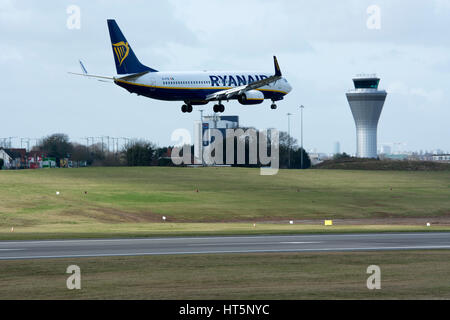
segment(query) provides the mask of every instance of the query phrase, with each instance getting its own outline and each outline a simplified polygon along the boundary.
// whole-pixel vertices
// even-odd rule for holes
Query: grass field
[[[260,176],[258,169],[216,168],[88,168],[0,172],[0,240],[19,239],[173,236],[184,235],[280,234],[291,233],[417,231],[450,231],[450,224],[434,224],[435,221],[450,221],[450,172],[350,171],[329,170],[281,171],[277,176]],[[450,250],[428,251],[333,253],[298,253],[117,257],[43,260],[0,261],[0,299],[281,299],[450,299]],[[366,269],[371,263],[382,267],[382,291],[369,291],[366,287]],[[80,265],[82,274],[82,291],[66,290],[66,267],[73,264]],[[358,225],[338,224],[328,228],[308,221],[360,219]],[[420,217],[434,223],[429,229],[422,223],[401,224],[397,221],[414,221]],[[375,220],[385,222],[374,225],[369,224]],[[294,225],[287,224],[289,220],[296,220]],[[162,223],[162,216],[167,216],[167,221]]]
[[[0,286],[0,299],[207,299],[358,299],[450,299],[450,250],[437,251],[371,252],[345,253],[302,253],[210,255],[168,256],[125,257],[74,259],[6,261],[1,261]],[[68,266],[73,264],[78,265],[81,270],[81,290],[70,291],[66,287],[66,279],[70,276],[65,273]],[[378,265],[381,269],[381,290],[367,290],[366,281],[369,276],[366,272],[368,265]]]
[[[393,171],[283,170],[276,176],[260,176],[258,169],[224,168],[152,168],[102,168],[0,171],[0,239],[57,237],[136,236],[171,234],[206,234],[216,232],[220,234],[247,233],[276,233],[330,230],[319,227],[278,225],[276,222],[302,219],[377,218],[434,217],[450,217],[450,171],[436,172],[407,172]],[[392,231],[416,229],[416,227],[396,227]],[[257,228],[253,228],[253,222],[275,222],[271,224],[258,224]],[[162,224],[162,216],[167,216],[167,224]],[[360,226],[360,231],[371,230]],[[439,230],[449,229],[440,226]]]

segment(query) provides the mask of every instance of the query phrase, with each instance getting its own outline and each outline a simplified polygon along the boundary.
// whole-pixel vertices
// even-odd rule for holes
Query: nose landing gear
[[[271,106],[272,111],[273,110],[277,109],[277,106],[274,102]]]

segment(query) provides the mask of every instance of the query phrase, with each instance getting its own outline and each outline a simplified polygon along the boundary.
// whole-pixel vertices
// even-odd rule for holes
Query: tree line
[[[130,142],[123,146],[122,149],[112,152],[105,147],[102,143],[87,145],[71,142],[68,135],[64,134],[52,134],[40,140],[38,144],[33,147],[32,151],[41,152],[48,157],[55,158],[58,166],[61,159],[69,159],[73,161],[85,161],[88,166],[173,166],[171,156],[172,146],[158,147],[154,143],[142,140],[138,140]],[[292,168],[297,169],[301,168],[301,157],[303,157],[303,168],[310,168],[311,162],[308,153],[297,145],[297,141],[285,132],[280,132],[279,138],[280,144],[279,148],[280,164],[280,168]],[[238,166],[245,166],[243,167],[260,166],[249,164],[249,142],[247,139],[245,148],[246,154],[246,163]],[[192,155],[194,147],[190,145]]]

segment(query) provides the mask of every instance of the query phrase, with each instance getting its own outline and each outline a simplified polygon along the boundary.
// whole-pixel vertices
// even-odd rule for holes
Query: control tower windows
[[[379,86],[380,79],[364,79],[358,80],[360,79],[354,79],[355,90],[356,89],[378,89],[378,84]]]

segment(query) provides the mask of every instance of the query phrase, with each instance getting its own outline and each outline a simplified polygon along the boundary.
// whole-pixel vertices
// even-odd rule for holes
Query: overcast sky
[[[414,150],[450,149],[450,0],[383,1],[347,0],[340,1],[238,0],[105,1],[56,0],[52,1],[0,0],[0,68],[1,72],[0,101],[1,115],[0,138],[12,136],[37,138],[56,132],[66,133],[74,140],[89,136],[135,137],[148,139],[161,146],[170,144],[171,133],[178,128],[192,129],[194,120],[199,120],[200,113],[184,114],[180,112],[181,103],[158,101],[134,95],[115,85],[68,75],[67,71],[79,72],[78,59],[82,59],[91,74],[116,75],[106,20],[115,18],[141,62],[157,70],[172,71],[207,70],[266,70],[271,73],[273,68],[272,56],[277,55],[284,75],[293,87],[293,91],[280,103],[277,111],[270,110],[270,101],[258,106],[242,106],[236,102],[226,104],[226,115],[239,115],[241,124],[262,129],[272,127],[287,131],[287,112],[296,114],[291,119],[292,136],[300,139],[300,115],[298,106],[304,104],[304,142],[307,149],[315,148],[323,152],[332,152],[334,141],[340,141],[342,152],[355,153],[355,126],[345,95],[352,86],[352,76],[361,73],[376,73],[381,79],[380,87],[389,93],[380,119],[378,143],[405,143],[403,149]],[[81,29],[67,29],[67,7],[76,4],[81,10]],[[370,29],[366,23],[373,15],[366,12],[370,5],[376,5],[381,9],[380,29]],[[201,107],[212,113],[212,104]]]

